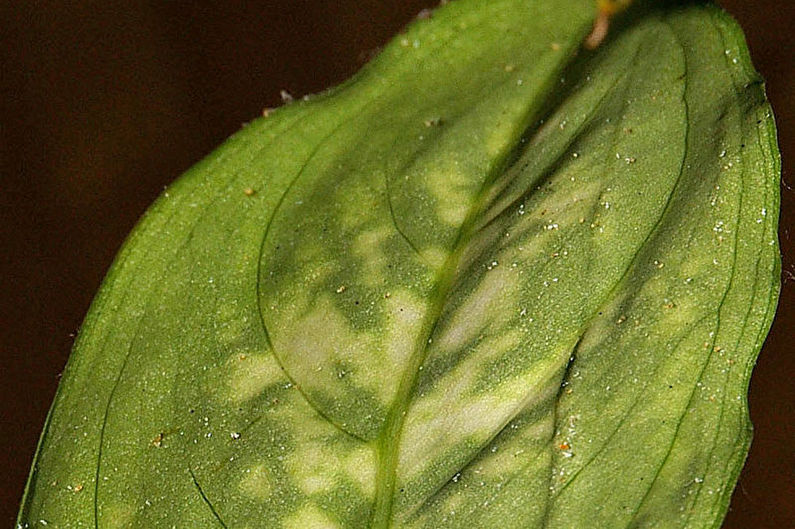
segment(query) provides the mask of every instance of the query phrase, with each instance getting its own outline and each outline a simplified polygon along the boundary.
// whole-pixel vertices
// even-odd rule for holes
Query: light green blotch
[[[386,328],[376,331],[358,331],[351,326],[347,319],[334,303],[332,296],[345,294],[329,294],[320,296],[316,301],[314,309],[302,318],[290,323],[287,328],[292,330],[283,341],[275,339],[275,345],[286,353],[288,368],[304,386],[320,389],[330,397],[341,397],[343,388],[338,370],[334,368],[334,363],[341,363],[348,367],[344,375],[347,382],[378,395],[385,406],[394,398],[400,378],[391,375],[403,371],[414,344],[411,338],[419,332],[426,310],[426,304],[407,290],[393,292],[385,292],[383,302],[386,308]]]
[[[450,322],[436,338],[437,347],[444,352],[453,352],[458,351],[477,337],[489,325],[501,328],[506,327],[511,315],[509,311],[502,307],[513,306],[517,303],[517,281],[514,274],[509,266],[498,266],[484,275],[476,289],[460,302],[454,313],[448,318]]]
[[[473,396],[470,391],[485,367],[472,366],[472,361],[462,363],[429,393],[416,399],[409,410],[399,457],[400,479],[404,482],[410,482],[433,467],[435,459],[448,453],[465,440],[485,444],[522,412],[545,402],[557,392],[560,382],[560,375],[568,357],[570,348],[562,348],[533,365],[527,372],[491,388],[489,394]]]
[[[263,501],[267,499],[272,490],[272,486],[268,468],[266,464],[261,464],[246,470],[245,475],[239,486],[239,489],[243,495],[257,501]]]
[[[356,332],[332,300],[331,293],[317,297],[314,310],[285,326],[286,333],[279,333],[273,337],[274,346],[283,356],[286,368],[297,382],[304,387],[322,391],[329,399],[341,399],[345,396],[339,373],[335,366],[338,362],[350,367],[344,376],[347,381],[360,388],[365,388],[380,396],[383,403],[389,403],[394,392],[393,385],[382,383],[388,368],[373,358],[374,352],[379,350],[377,334],[369,332]]]
[[[307,505],[285,520],[283,525],[284,529],[341,529],[339,525],[331,520],[321,511],[315,505]]]
[[[279,383],[289,382],[272,353],[257,353],[253,354],[237,353],[230,356],[226,363],[230,371],[227,396],[228,400],[234,404],[243,403],[258,396],[270,386]]]
[[[377,458],[376,453],[370,446],[363,446],[352,451],[344,457],[341,469],[350,481],[357,484],[364,495],[369,498],[375,498],[375,493]]]
[[[112,528],[116,528],[129,527],[134,519],[135,509],[133,506],[124,504],[117,504],[106,504],[100,505],[99,519],[102,526]]]
[[[400,290],[390,294],[385,301],[387,309],[387,322],[388,327],[384,347],[388,354],[387,361],[391,373],[401,373],[414,350],[415,343],[412,337],[418,335],[427,311],[426,303],[406,290]],[[384,386],[386,393],[395,394],[397,390],[398,376],[386,376],[378,382]]]
[[[429,196],[436,200],[436,215],[439,220],[451,227],[459,227],[464,221],[471,207],[473,196],[473,185],[472,178],[461,171],[457,160],[435,161],[436,167],[431,166],[422,177]]]
[[[498,481],[517,472],[526,462],[531,461],[538,457],[539,453],[549,449],[548,444],[542,442],[548,440],[551,436],[553,428],[552,416],[550,413],[544,420],[523,428],[522,433],[510,442],[500,445],[498,450],[492,451],[485,451],[483,456],[473,470],[476,474],[484,479]]]
[[[381,287],[386,283],[388,259],[383,250],[384,246],[394,234],[394,228],[386,225],[359,233],[353,241],[352,248],[354,255],[362,265],[357,271],[358,280],[368,287],[375,289]]]
[[[303,441],[296,446],[295,450],[288,460],[287,465],[287,470],[293,477],[297,485],[305,494],[310,495],[321,492],[327,492],[331,490],[337,485],[334,475],[342,463],[340,455],[324,443]]]
[[[373,497],[375,489],[375,479],[376,457],[374,450],[370,446],[362,445],[346,453],[344,448],[330,445],[325,438],[324,439],[302,440],[288,459],[287,464],[288,471],[293,477],[299,488],[307,495],[330,492],[341,485],[342,479],[347,479],[354,483],[358,484],[363,494],[367,497]]]
[[[440,270],[449,257],[449,252],[439,247],[428,247],[420,249],[421,258],[435,270]]]
[[[220,303],[217,310],[216,317],[217,324],[214,329],[216,339],[223,345],[232,347],[244,337],[250,327],[249,316],[246,314],[242,314],[241,308],[235,303]]]
[[[685,278],[708,277],[714,274],[715,266],[713,259],[715,259],[715,252],[707,251],[694,251],[688,253],[686,258],[681,261],[681,276]],[[728,241],[724,241],[728,249],[731,250],[731,246]]]

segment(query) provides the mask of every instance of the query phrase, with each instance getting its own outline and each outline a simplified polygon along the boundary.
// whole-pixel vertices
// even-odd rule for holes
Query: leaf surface
[[[749,373],[773,318],[780,280],[777,229],[779,163],[772,116],[738,27],[723,12],[704,4],[667,7],[648,1],[626,15],[595,52],[580,50],[595,17],[593,0],[459,0],[416,22],[347,84],[252,122],[168,189],[146,215],[122,249],[86,319],[48,419],[20,514],[20,527],[46,522],[57,527],[422,528],[716,527],[721,522],[750,440],[746,395]]]

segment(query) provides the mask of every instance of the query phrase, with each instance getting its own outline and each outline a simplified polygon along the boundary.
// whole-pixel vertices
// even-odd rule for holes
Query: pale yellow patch
[[[271,353],[260,354],[234,353],[227,362],[230,369],[228,396],[229,400],[235,403],[242,403],[258,396],[268,387],[274,384],[283,383],[288,380],[285,376],[278,363]]]
[[[226,303],[222,303],[217,310],[217,323],[215,336],[221,344],[233,344],[237,341],[245,334],[248,323],[248,316],[241,315],[239,308],[236,304]]]
[[[340,526],[327,517],[319,508],[314,505],[307,505],[283,522],[284,529],[340,529]]]
[[[356,331],[333,302],[331,296],[340,294],[333,293],[321,296],[315,301],[314,308],[310,313],[288,325],[289,332],[273,337],[274,345],[284,359],[285,367],[302,387],[316,389],[333,398],[343,398],[346,385],[351,384],[375,394],[384,405],[388,405],[394,397],[399,377],[393,375],[402,370],[415,345],[413,337],[417,335],[426,309],[423,302],[408,291],[398,290],[385,295],[383,302],[387,311],[386,328],[379,331]],[[336,366],[337,362],[345,365],[347,370],[343,373]],[[341,382],[344,377],[345,385]]]
[[[271,494],[272,486],[267,465],[262,464],[254,467],[248,470],[240,484],[239,488],[242,494],[254,500],[263,501]]]
[[[438,162],[436,167],[429,169],[424,177],[424,180],[430,196],[434,198],[437,204],[436,215],[439,220],[451,227],[459,227],[464,221],[471,207],[475,190],[473,186],[472,179],[460,171],[453,163],[446,162],[443,164]]]
[[[437,270],[441,268],[449,257],[449,252],[441,248],[435,247],[429,247],[421,250],[421,254],[423,259],[435,269]]]
[[[388,331],[384,346],[387,352],[392,374],[401,373],[415,348],[415,338],[418,334],[427,310],[426,304],[408,291],[402,290],[391,294],[390,298],[386,301],[388,313]],[[383,393],[393,396],[397,390],[396,386],[399,381],[400,376],[386,376],[380,382],[387,388]]]
[[[712,275],[714,272],[715,266],[713,262],[713,256],[706,252],[689,252],[687,258],[681,262],[681,277],[689,278],[707,275]]]
[[[353,451],[345,457],[342,468],[347,478],[351,481],[357,484],[366,497],[373,498],[375,494],[375,486],[377,459],[375,451],[372,448],[364,446]]]
[[[476,338],[489,325],[503,327],[510,317],[510,313],[502,307],[515,303],[516,289],[516,279],[509,266],[498,267],[484,274],[479,285],[456,309],[449,322],[437,338],[439,348],[445,352],[452,352],[457,351]]]
[[[559,387],[559,374],[568,357],[564,353],[547,357],[530,368],[525,376],[515,378],[494,388],[489,394],[475,397],[466,395],[479,370],[470,365],[468,369],[457,369],[435,388],[430,395],[416,400],[410,409],[405,428],[403,446],[399,458],[399,477],[402,482],[409,483],[433,465],[434,457],[444,456],[464,439],[485,442],[490,439],[522,411],[540,404],[549,399]]]
[[[112,504],[104,504],[100,506],[100,521],[102,526],[113,528],[121,528],[128,527],[132,524],[135,512],[135,508],[130,505],[110,503]]]
[[[383,251],[384,244],[388,242],[390,237],[394,232],[394,228],[390,225],[385,225],[374,229],[365,231],[357,235],[352,245],[353,252],[362,264],[358,276],[364,285],[374,288],[383,285],[388,263],[387,257]]]
[[[339,374],[334,366],[337,361],[363,367],[365,371],[359,371],[355,374],[347,374],[347,380],[353,380],[358,384],[369,384],[379,373],[375,371],[370,352],[374,350],[374,337],[367,333],[357,333],[331,300],[332,294],[320,296],[316,301],[315,308],[309,314],[287,325],[288,332],[274,334],[272,338],[276,349],[284,360],[285,366],[301,386],[320,390],[331,396],[341,397],[342,386],[340,383]]]
[[[302,491],[308,495],[331,490],[337,485],[335,475],[343,464],[338,454],[322,443],[305,440],[296,446],[296,451],[289,457],[287,468]]]
[[[515,121],[509,118],[502,121],[503,125],[491,128],[489,136],[485,140],[485,144],[487,152],[489,158],[493,159],[498,158],[514,145],[518,135],[517,127],[506,125]],[[515,109],[518,110],[519,106],[515,104]]]

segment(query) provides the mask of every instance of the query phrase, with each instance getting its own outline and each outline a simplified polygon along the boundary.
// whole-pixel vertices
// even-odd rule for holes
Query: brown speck
[[[255,190],[252,188],[247,188],[243,191],[245,195],[250,197],[256,194],[256,190]]]
[[[625,322],[627,320],[626,316],[621,315],[617,320],[617,324],[621,324]]]
[[[562,450],[568,450],[570,449],[570,445],[566,442],[564,442],[559,445],[559,449]]]
[[[74,486],[72,490],[75,492],[80,492],[83,490],[84,486],[82,484],[78,484]]]
[[[721,351],[722,349],[721,347],[717,346],[716,345],[713,349],[713,352],[717,353]]]
[[[247,359],[247,355],[243,354],[240,354],[238,359],[242,361]]]
[[[151,444],[155,447],[161,447],[165,434],[161,432],[151,441]]]
[[[384,294],[384,297],[385,299],[389,299],[391,297],[391,293],[388,292]]]
[[[429,119],[424,121],[424,125],[429,128],[436,126],[438,126],[442,124],[442,120],[439,116],[435,118]]]

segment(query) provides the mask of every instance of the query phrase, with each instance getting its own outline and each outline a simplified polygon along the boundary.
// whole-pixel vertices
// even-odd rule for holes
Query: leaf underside
[[[48,419],[20,513],[20,528],[45,523],[58,527],[443,528],[718,527],[750,443],[746,396],[749,373],[773,318],[780,280],[777,234],[779,164],[772,116],[739,29],[721,10],[704,4],[656,7],[647,1],[613,25],[608,40],[592,53],[579,49],[594,20],[593,0],[459,0],[412,25],[351,81],[325,94],[292,104],[251,123],[166,190],[124,245],[86,319]]]

